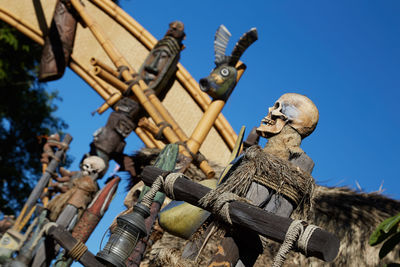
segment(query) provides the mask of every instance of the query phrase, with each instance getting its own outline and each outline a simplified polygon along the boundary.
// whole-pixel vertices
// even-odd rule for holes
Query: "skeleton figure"
[[[88,156],[90,157],[85,158],[82,163],[80,167],[81,168],[82,176],[90,176],[95,179],[105,170],[106,166],[106,165],[103,159],[97,156]]]
[[[287,161],[301,169],[305,172],[311,173],[314,166],[312,159],[308,157],[300,147],[301,140],[313,132],[317,124],[319,115],[316,107],[310,99],[302,95],[293,93],[289,93],[281,96],[269,110],[268,115],[262,119],[261,124],[257,129],[257,132],[260,136],[268,138],[268,142],[263,150],[256,147],[249,148],[243,156],[237,158],[232,168],[237,169],[226,179],[235,179],[235,173],[245,173],[252,171],[252,166],[262,166],[257,168],[262,169],[269,164],[263,158],[269,155],[273,155],[281,160]],[[289,217],[293,211],[301,202],[296,200],[286,186],[295,185],[302,181],[291,180],[289,176],[287,181],[277,179],[274,177],[268,177],[262,172],[257,171],[245,196],[248,199],[255,205],[267,211],[283,217]],[[252,266],[261,252],[262,254],[262,247],[258,236],[250,236],[249,233],[240,231],[233,234],[232,239],[225,237],[222,241],[218,249],[219,252],[213,258],[212,263],[216,265],[223,262],[230,262],[231,266],[241,267],[246,266]],[[228,253],[235,246],[240,253],[235,256]],[[312,183],[310,180],[304,189],[311,193]],[[247,244],[251,244],[251,247],[244,245],[243,240],[247,240]]]

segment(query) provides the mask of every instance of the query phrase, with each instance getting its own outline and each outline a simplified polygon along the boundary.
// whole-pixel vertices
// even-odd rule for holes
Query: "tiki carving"
[[[48,34],[45,38],[45,43],[42,54],[39,71],[39,80],[44,82],[59,79],[64,73],[65,69],[67,66],[72,52],[76,29],[77,22],[74,16],[70,11],[67,5],[64,1],[59,1],[56,6],[55,12]]]
[[[166,87],[177,70],[177,66],[180,56],[180,52],[183,48],[182,40],[185,38],[184,25],[181,21],[175,21],[169,24],[169,28],[165,35],[152,49],[139,70],[138,74],[140,78],[144,80],[148,87],[158,94]]]
[[[258,39],[257,31],[254,27],[243,35],[236,44],[230,56],[225,55],[225,51],[231,34],[224,25],[221,25],[216,32],[214,44],[215,56],[215,62],[216,66],[208,77],[200,79],[199,84],[202,91],[206,92],[215,99],[221,99],[225,100],[228,98],[236,84],[238,72],[237,73],[236,65],[244,52],[252,43]]]
[[[112,157],[121,154],[125,146],[125,142],[124,139],[136,128],[136,124],[133,122],[139,110],[139,105],[133,100],[129,98],[122,98],[116,105],[115,111],[111,113],[107,122],[106,126],[99,129],[94,133],[94,140],[91,146],[91,155],[99,155],[108,165],[108,160]]]

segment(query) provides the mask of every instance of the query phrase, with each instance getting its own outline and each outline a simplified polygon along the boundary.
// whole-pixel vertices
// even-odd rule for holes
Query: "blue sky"
[[[315,163],[313,176],[319,184],[333,186],[349,186],[355,188],[357,182],[366,192],[377,191],[381,185],[388,196],[399,199],[400,195],[398,167],[400,143],[397,135],[400,129],[399,107],[400,89],[400,1],[250,1],[246,4],[242,1],[123,1],[120,5],[158,39],[162,38],[170,21],[177,20],[184,22],[187,37],[184,43],[186,48],[181,55],[181,62],[197,80],[207,75],[214,66],[213,45],[214,33],[220,24],[224,24],[232,34],[228,53],[241,35],[252,27],[257,27],[259,40],[250,47],[241,58],[248,68],[222,111],[237,132],[243,124],[249,130],[254,126],[258,126],[270,106],[284,93],[293,92],[307,95],[319,108],[320,120],[314,133],[303,141],[302,147]],[[102,104],[100,97],[73,73],[69,70],[60,81],[48,83],[49,90],[57,89],[63,99],[57,112],[70,126],[68,131],[74,138],[70,152],[75,158],[72,168],[77,169],[82,155],[88,151],[93,131],[106,124],[107,114],[91,116],[91,112]],[[97,252],[100,237],[116,213],[121,210],[124,191],[121,186],[118,195],[106,216],[108,217],[90,241],[91,251]],[[133,136],[128,138],[127,152],[132,152],[143,145]]]

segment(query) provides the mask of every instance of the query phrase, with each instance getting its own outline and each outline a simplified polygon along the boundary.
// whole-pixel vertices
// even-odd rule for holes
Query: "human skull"
[[[318,110],[314,103],[307,97],[303,95],[295,93],[286,93],[279,98],[275,103],[273,107],[270,107],[268,115],[262,119],[261,124],[257,129],[258,134],[263,137],[270,137],[279,133],[287,123],[298,132],[303,139],[313,132],[318,122],[319,115]]]
[[[81,165],[81,169],[83,176],[89,176],[101,173],[106,167],[106,166],[103,159],[97,156],[90,156],[86,158],[85,158],[82,163]]]

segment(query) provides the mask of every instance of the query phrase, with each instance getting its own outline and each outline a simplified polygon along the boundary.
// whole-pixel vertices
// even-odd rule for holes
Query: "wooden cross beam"
[[[293,221],[293,219],[281,217],[244,202],[234,201],[229,204],[229,214],[233,224],[250,230],[277,242],[282,243],[284,240],[289,227]],[[340,243],[339,239],[334,235],[318,227],[310,237],[307,247],[307,256],[313,256],[325,261],[332,261],[338,254]],[[186,177],[181,178],[177,178],[173,186],[173,193],[176,200],[182,200],[196,206],[204,208],[198,202],[202,197],[208,193],[211,189],[191,181]],[[169,173],[152,166],[146,166],[142,173],[142,179],[146,185],[150,185],[155,181],[158,175],[165,175]],[[207,209],[211,212],[213,210]]]

